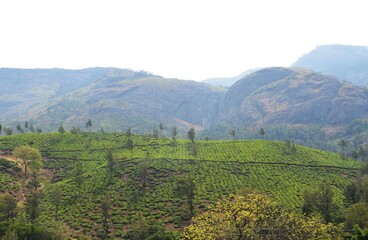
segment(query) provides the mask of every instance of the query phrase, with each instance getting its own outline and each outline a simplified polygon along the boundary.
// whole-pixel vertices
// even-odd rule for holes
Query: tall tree
[[[265,135],[265,131],[262,126],[259,130],[259,134],[262,136],[263,140]]]
[[[36,130],[33,125],[30,125],[29,129],[32,133],[36,132]]]
[[[186,197],[190,212],[191,216],[193,216],[194,208],[194,202],[193,202],[195,195],[195,184],[193,180],[190,176],[186,176],[181,178],[177,181],[178,189],[178,191],[180,195]]]
[[[163,138],[163,132],[164,128],[162,122],[160,122],[159,127],[160,133],[161,131],[161,135]]]
[[[158,130],[156,127],[153,131],[153,133],[152,137],[157,139],[159,137]]]
[[[57,185],[55,185],[50,194],[51,196],[51,202],[54,206],[55,212],[55,220],[58,221],[58,214],[60,206],[62,199],[62,193],[61,188]]]
[[[107,153],[106,157],[108,170],[109,172],[109,182],[111,183],[112,180],[114,175],[115,163],[115,159],[113,155],[111,150],[110,149]]]
[[[126,135],[127,137],[131,137],[132,135],[131,127],[129,126],[127,130],[126,131]]]
[[[176,142],[176,137],[178,134],[178,130],[176,126],[175,125],[172,129],[172,133],[171,134],[173,143],[175,144]]]
[[[32,171],[31,175],[31,179],[29,181],[27,185],[27,189],[28,188],[35,191],[40,187],[41,187],[41,182],[40,184],[39,176],[37,171]]]
[[[14,157],[22,160],[23,161],[24,171],[25,176],[27,176],[27,169],[30,163],[34,161],[42,161],[42,158],[40,153],[38,149],[27,146],[23,145],[25,146],[20,146],[16,147],[13,151],[13,155]]]
[[[131,152],[131,156],[132,156],[132,152],[134,148],[134,144],[132,139],[130,136],[127,140],[126,144],[127,150],[128,148]]]
[[[139,178],[143,188],[146,186],[147,179],[148,165],[145,163],[143,162],[139,164],[137,172],[138,175],[138,179]]]
[[[58,129],[58,132],[62,134],[65,133],[65,130],[62,124],[61,124]]]
[[[366,152],[365,147],[364,149],[363,145],[360,145],[358,153],[360,157],[360,158],[363,162],[366,158],[367,153]],[[1,130],[0,132],[1,134]]]
[[[196,134],[194,128],[190,128],[190,129],[187,134],[188,139],[192,141],[193,144],[196,136]]]
[[[86,129],[89,131],[91,131],[91,129],[93,125],[91,119],[88,119],[87,123],[86,121]]]
[[[19,134],[20,133],[24,133],[24,131],[19,123],[18,125],[17,123],[16,128]]]
[[[17,203],[16,198],[9,194],[6,194],[2,200],[1,209],[4,214],[6,219],[9,221],[16,216],[17,212]]]
[[[2,125],[0,123],[0,136],[2,133]]]
[[[235,140],[236,133],[236,129],[234,128],[232,128],[230,132],[231,137],[232,135],[233,140]]]
[[[310,214],[309,210],[310,211],[314,210],[320,213],[323,217],[326,223],[328,223],[332,221],[332,213],[333,213],[337,210],[338,206],[335,202],[334,199],[334,192],[332,187],[330,183],[323,182],[319,184],[317,189],[313,191],[309,192],[309,194],[308,195],[304,194],[304,204],[302,210],[306,213]]]
[[[37,219],[38,219],[40,212],[40,205],[43,195],[41,191],[32,191],[26,198],[26,204],[25,202],[26,212],[31,222],[32,226],[32,231],[34,228],[34,224]]]
[[[346,158],[346,152],[347,142],[343,139],[342,138],[338,144],[340,147],[341,153],[340,151],[341,155],[341,158],[344,159]]]
[[[26,121],[24,127],[26,129],[28,129],[29,125],[28,126],[28,121]]]
[[[108,222],[110,217],[110,202],[108,198],[106,197],[105,197],[101,204],[101,210],[103,218],[102,224],[105,234],[105,236],[107,236],[109,232],[109,226]]]

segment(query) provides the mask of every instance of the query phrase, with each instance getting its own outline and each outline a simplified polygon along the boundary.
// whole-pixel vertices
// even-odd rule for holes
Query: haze
[[[166,77],[199,80],[213,77],[234,76],[248,69],[272,66],[289,66],[301,55],[310,51],[317,45],[329,44],[368,45],[368,33],[365,26],[368,21],[365,1],[251,1],[166,1],[162,0],[152,1],[147,0],[131,1],[73,1],[69,0],[57,1],[17,1],[1,1],[0,6],[0,26],[1,30],[0,47],[0,67],[29,68],[65,68],[74,69],[98,66],[128,68],[148,71]]]

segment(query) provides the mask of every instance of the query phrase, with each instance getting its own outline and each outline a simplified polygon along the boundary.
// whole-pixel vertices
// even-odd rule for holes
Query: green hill
[[[179,139],[174,146],[171,139],[136,135],[132,137],[134,146],[132,150],[127,148],[127,137],[120,133],[105,134],[101,133],[66,134],[50,133],[48,134],[19,134],[0,138],[0,149],[5,156],[16,146],[27,144],[40,149],[45,159],[45,168],[50,182],[44,186],[46,192],[40,219],[45,222],[50,221],[54,218],[54,208],[50,201],[50,191],[58,185],[63,192],[62,203],[59,214],[60,220],[67,224],[74,233],[82,232],[95,238],[102,232],[101,202],[108,196],[112,207],[110,225],[112,237],[124,237],[135,220],[136,213],[140,210],[147,219],[159,222],[168,229],[179,231],[188,224],[189,216],[185,198],[177,194],[177,179],[187,175],[192,177],[195,183],[195,213],[200,213],[211,203],[244,187],[251,187],[258,191],[265,193],[282,205],[291,209],[299,209],[301,205],[301,196],[304,189],[315,186],[322,181],[328,181],[335,187],[337,201],[342,202],[342,189],[356,174],[360,163],[351,159],[341,160],[339,155],[297,145],[293,154],[284,142],[261,140],[224,141],[197,141],[197,156],[193,155],[191,141]],[[0,193],[9,192],[19,196],[19,175],[10,172],[0,171]],[[110,149],[117,160],[113,181],[109,183],[106,155]],[[73,174],[77,161],[82,162],[84,181],[80,189],[76,185]],[[146,183],[143,187],[139,172],[143,163],[146,168]]]

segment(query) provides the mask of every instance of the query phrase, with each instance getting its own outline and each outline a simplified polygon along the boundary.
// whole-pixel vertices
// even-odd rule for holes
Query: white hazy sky
[[[0,67],[33,68],[69,68],[74,69],[98,66],[128,68],[136,70],[145,70],[166,77],[199,80],[214,77],[235,76],[248,69],[253,68],[273,66],[289,66],[303,54],[309,52],[317,45],[330,44],[368,45],[368,1],[348,0],[221,0],[85,0],[0,0]]]

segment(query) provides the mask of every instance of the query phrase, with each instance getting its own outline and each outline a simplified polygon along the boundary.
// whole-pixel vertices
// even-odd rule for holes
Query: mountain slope
[[[62,96],[67,93],[85,86],[95,81],[96,81],[109,71],[112,69],[108,68],[93,68],[78,70],[54,69],[20,69],[0,68],[0,80],[2,93],[0,97],[0,111],[1,109],[0,121],[8,122],[15,118],[21,117],[25,114],[25,110],[30,107],[48,101],[53,98]]]
[[[368,47],[362,46],[334,45],[322,45],[324,46],[319,46],[308,54],[304,55],[293,64],[294,67],[303,67],[315,70],[316,71],[337,76],[339,79],[348,81],[358,85],[368,86]]]
[[[224,100],[221,110],[221,121],[233,124],[247,123],[266,124],[307,124],[330,125],[342,125],[348,123],[353,120],[368,118],[368,89],[361,87],[356,87],[342,82],[331,76],[322,75],[306,69],[286,68],[267,68],[254,73],[240,80],[229,89]]]
[[[83,126],[90,117],[94,124],[94,129],[98,130],[102,127],[106,130],[122,130],[131,126],[140,132],[151,131],[161,121],[166,124],[187,127],[194,127],[200,129],[209,125],[217,116],[218,106],[225,93],[225,89],[196,82],[172,79],[167,79],[142,72],[135,72],[117,69],[106,74],[99,80],[85,87],[79,89],[42,106],[39,105],[29,110],[24,120],[28,119],[51,129],[56,129],[61,123],[68,128],[75,126]]]

